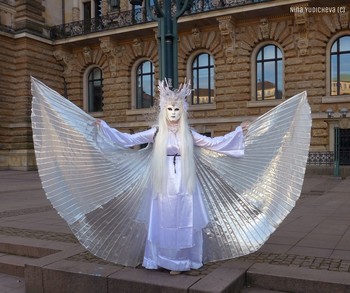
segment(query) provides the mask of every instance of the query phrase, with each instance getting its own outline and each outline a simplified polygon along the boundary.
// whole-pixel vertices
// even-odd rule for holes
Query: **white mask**
[[[180,119],[181,115],[181,112],[180,107],[179,107],[176,105],[169,105],[166,107],[167,113],[167,119],[171,122],[176,122]]]

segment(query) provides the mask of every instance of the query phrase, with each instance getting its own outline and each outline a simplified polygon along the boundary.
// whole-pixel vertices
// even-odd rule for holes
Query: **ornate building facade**
[[[297,93],[307,90],[313,118],[310,162],[317,165],[332,164],[336,158],[343,165],[350,165],[350,125],[347,111],[350,107],[350,7],[345,0],[328,1],[304,0],[232,0],[220,1],[198,0],[178,19],[178,69],[179,81],[191,79],[194,89],[189,108],[190,123],[197,131],[213,136],[221,135],[231,130],[245,120],[253,120]],[[0,169],[12,169],[27,170],[36,168],[31,131],[30,111],[31,107],[30,76],[34,76],[56,90],[90,114],[105,120],[112,126],[127,132],[136,132],[147,128],[151,125],[157,98],[156,86],[159,75],[158,47],[159,43],[157,22],[151,20],[143,6],[134,6],[125,0],[1,0],[0,8]]]

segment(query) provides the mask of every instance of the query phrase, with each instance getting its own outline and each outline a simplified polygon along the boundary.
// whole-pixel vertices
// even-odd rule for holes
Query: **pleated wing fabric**
[[[150,149],[139,151],[124,148],[109,142],[99,134],[94,119],[72,103],[36,79],[32,78],[32,124],[36,158],[42,184],[48,198],[53,206],[66,221],[83,246],[97,256],[115,263],[132,266],[136,266],[142,260],[147,230],[143,221],[142,208],[146,206],[144,196],[147,192],[148,182]]]
[[[99,132],[94,119],[69,101],[36,79],[32,77],[32,123],[35,151],[39,173],[45,193],[53,206],[66,221],[77,238],[85,248],[97,256],[109,261],[123,265],[136,266],[142,262],[147,231],[148,217],[152,193],[149,179],[150,169],[151,147],[141,150],[135,150],[122,147],[110,141]],[[246,148],[244,158],[238,159],[203,149],[196,149],[195,156],[198,179],[210,222],[203,232],[204,248],[204,262],[226,259],[244,255],[257,250],[267,239],[292,209],[300,194],[304,176],[310,140],[311,118],[306,93],[302,93],[287,100],[252,123],[246,137]]]
[[[245,142],[245,154],[243,158],[237,159],[202,149],[196,149],[197,172],[203,192],[204,199],[209,211],[210,223],[204,231],[204,261],[210,261],[224,259],[245,255],[258,250],[293,208],[300,195],[304,177],[310,142],[311,120],[310,109],[305,91],[287,100],[264,115],[260,117],[250,125]]]

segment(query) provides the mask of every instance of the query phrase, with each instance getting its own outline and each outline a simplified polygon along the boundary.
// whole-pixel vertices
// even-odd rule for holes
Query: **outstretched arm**
[[[201,147],[234,157],[240,157],[244,156],[244,147],[245,149],[244,141],[244,137],[243,128],[239,125],[235,130],[223,136],[211,138],[200,134],[194,131],[192,131],[193,136],[195,145]]]
[[[106,137],[113,142],[115,142],[125,147],[131,147],[137,145],[153,142],[153,139],[156,129],[152,128],[148,130],[133,134],[125,133],[119,131],[115,129],[110,127],[105,121],[97,119],[96,122],[98,128],[101,133]]]

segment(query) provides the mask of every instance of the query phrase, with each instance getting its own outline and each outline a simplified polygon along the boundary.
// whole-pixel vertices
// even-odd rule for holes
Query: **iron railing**
[[[50,35],[53,40],[63,39],[75,36],[83,35],[91,33],[104,31],[124,27],[151,22],[154,21],[148,17],[145,8],[136,9],[122,12],[116,11],[111,11],[108,15],[90,19],[68,23],[56,26],[50,27]],[[184,15],[189,15],[222,9],[258,3],[261,2],[268,2],[273,0],[194,0],[192,7]]]
[[[326,151],[324,152],[310,152],[309,151],[307,164],[310,165],[323,165],[321,166],[328,165],[333,165],[334,161],[334,152],[332,151]]]

